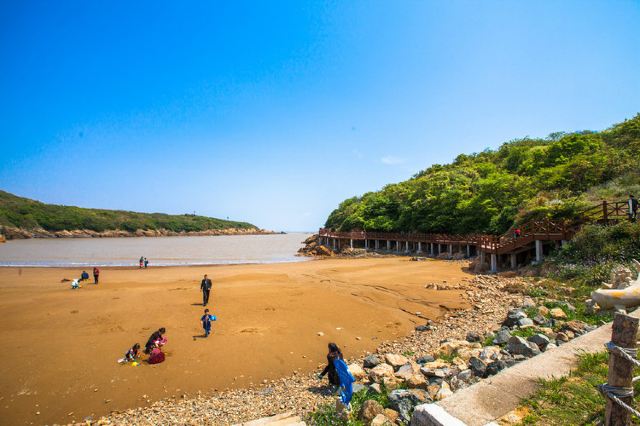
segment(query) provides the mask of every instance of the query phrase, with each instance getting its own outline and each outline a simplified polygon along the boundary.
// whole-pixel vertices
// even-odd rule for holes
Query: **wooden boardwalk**
[[[627,218],[627,201],[610,202],[604,201],[599,204],[585,210],[572,220],[554,221],[548,219],[531,221],[519,226],[521,233],[516,237],[514,227],[502,235],[472,234],[461,235],[438,233],[403,233],[358,231],[342,232],[321,228],[319,234],[321,244],[337,250],[347,247],[377,251],[438,256],[445,252],[450,256],[457,254],[466,257],[479,256],[481,264],[485,262],[488,255],[490,272],[496,272],[505,265],[513,269],[520,265],[541,262],[546,254],[558,246],[571,239],[582,225],[589,223],[612,224]]]

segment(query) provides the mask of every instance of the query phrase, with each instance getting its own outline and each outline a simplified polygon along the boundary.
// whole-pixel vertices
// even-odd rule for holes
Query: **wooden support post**
[[[615,315],[612,328],[612,337],[611,341],[619,347],[628,348],[637,348],[636,338],[640,319],[619,313]],[[633,387],[632,381],[633,375],[633,363],[612,352],[609,356],[608,383],[610,386],[623,387]],[[607,398],[605,417],[605,426],[626,425],[631,425],[630,413],[618,404]],[[633,405],[633,397],[619,398],[628,405]]]

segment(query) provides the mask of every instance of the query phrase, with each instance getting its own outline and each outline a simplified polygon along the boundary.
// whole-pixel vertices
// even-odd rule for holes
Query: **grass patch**
[[[542,380],[540,389],[533,395],[523,401],[523,405],[529,413],[523,420],[524,425],[597,425],[604,419],[605,400],[597,390],[597,385],[606,382],[608,367],[608,353],[601,352],[594,354],[580,354],[577,368],[566,377],[549,380]],[[635,386],[636,396],[640,391],[640,381]],[[636,404],[640,401],[640,397],[636,397]],[[634,419],[635,423],[640,419]],[[636,371],[636,375],[640,372]]]
[[[377,393],[368,389],[364,389],[354,394],[351,403],[351,411],[346,419],[339,417],[335,409],[335,402],[323,404],[315,411],[308,416],[308,422],[310,425],[323,426],[363,426],[366,424],[357,418],[363,403],[368,400],[375,400],[387,409],[390,406],[388,396],[388,391],[383,384],[381,386],[382,393]]]
[[[514,336],[522,337],[522,338],[526,339],[530,337],[539,333],[536,329],[535,327],[529,327],[525,328],[521,328],[511,331],[511,335]]]

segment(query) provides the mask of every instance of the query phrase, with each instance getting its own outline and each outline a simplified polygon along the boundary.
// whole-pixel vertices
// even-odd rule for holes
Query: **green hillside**
[[[480,153],[459,155],[452,164],[434,165],[401,183],[388,185],[380,190],[345,200],[328,217],[325,227],[343,231],[355,229],[386,231],[408,231],[462,233],[480,232],[501,234],[515,223],[536,216],[567,217],[594,201],[601,199],[625,199],[630,191],[640,194],[640,113],[634,117],[603,131],[557,132],[544,139],[524,138],[505,143],[496,150],[486,150]]]
[[[41,228],[51,232],[66,230],[86,229],[98,232],[109,230],[120,230],[133,232],[139,229],[146,230],[159,230],[163,229],[175,232],[188,232],[212,230],[219,230],[229,228],[251,229],[256,227],[249,223],[223,220],[209,217],[190,215],[171,215],[159,213],[142,213],[114,210],[92,209],[41,203],[37,201],[13,195],[4,191],[0,191],[0,226],[8,226],[29,230]]]

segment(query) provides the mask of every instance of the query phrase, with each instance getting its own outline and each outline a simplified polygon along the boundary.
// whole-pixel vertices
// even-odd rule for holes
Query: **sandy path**
[[[103,269],[100,286],[88,285],[74,292],[59,279],[80,275],[78,270],[0,268],[0,340],[4,348],[0,370],[0,423],[10,425],[79,421],[90,415],[98,416],[113,410],[121,410],[173,395],[248,385],[290,374],[295,370],[312,371],[322,362],[328,341],[337,341],[350,357],[373,349],[383,341],[407,334],[418,323],[424,322],[415,312],[426,318],[437,318],[446,309],[467,307],[459,291],[434,291],[423,288],[425,283],[446,281],[454,284],[467,276],[458,264],[436,261],[412,262],[405,258],[329,260],[284,264],[138,269]],[[162,325],[168,329],[167,361],[161,365],[121,366],[115,362],[133,342],[144,344],[149,334]],[[214,279],[211,309],[219,318],[209,339],[193,338],[202,334],[199,321],[202,311],[199,281],[205,272]]]

